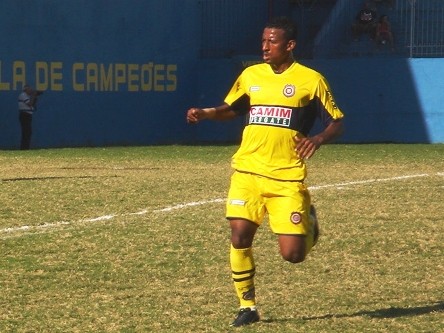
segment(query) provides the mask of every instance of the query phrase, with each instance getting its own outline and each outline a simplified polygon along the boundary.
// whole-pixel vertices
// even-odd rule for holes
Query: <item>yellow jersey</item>
[[[232,158],[232,166],[235,170],[251,173],[278,180],[295,181],[303,181],[306,176],[306,167],[304,161],[300,159],[295,151],[296,144],[293,139],[294,135],[307,136],[318,117],[325,126],[344,116],[337,106],[331,93],[328,83],[320,73],[295,62],[281,74],[275,74],[270,65],[264,63],[251,66],[245,69],[237,79],[223,102],[230,105],[235,112],[246,117],[246,125],[243,132],[241,145]]]

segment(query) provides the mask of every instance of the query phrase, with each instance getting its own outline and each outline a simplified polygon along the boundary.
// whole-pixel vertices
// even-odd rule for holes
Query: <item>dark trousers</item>
[[[32,132],[32,114],[30,114],[26,112],[20,112],[19,115],[19,119],[21,127],[21,143],[20,148],[21,150],[25,150],[30,149],[31,138]]]

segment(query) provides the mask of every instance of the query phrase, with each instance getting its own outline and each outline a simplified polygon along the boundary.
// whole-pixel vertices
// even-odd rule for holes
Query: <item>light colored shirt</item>
[[[30,96],[25,92],[24,91],[19,95],[18,100],[18,108],[20,112],[26,112],[32,114],[34,110],[34,108],[29,104],[31,99],[31,96]]]

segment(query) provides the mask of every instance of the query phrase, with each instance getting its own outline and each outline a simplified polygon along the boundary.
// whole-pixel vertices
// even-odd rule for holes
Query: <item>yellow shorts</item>
[[[269,224],[272,231],[276,234],[290,234],[305,235],[309,234],[312,227],[312,222],[309,216],[311,201],[309,191],[303,183],[295,181],[281,181],[268,178],[257,175],[235,171],[231,178],[231,183],[226,204],[226,215],[227,219],[234,219],[238,218],[248,220],[261,226],[266,214],[268,214]]]

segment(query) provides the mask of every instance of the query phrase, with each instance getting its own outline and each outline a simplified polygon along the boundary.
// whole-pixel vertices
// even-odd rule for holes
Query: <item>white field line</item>
[[[154,210],[153,212],[166,212],[170,211],[185,208],[187,207],[198,206],[213,203],[224,202],[225,200],[226,199],[222,199],[218,198],[220,199],[204,200],[206,201],[193,202],[182,204],[177,205],[168,207],[161,209]]]
[[[0,236],[3,234],[2,238],[11,237],[14,232],[16,237],[20,237],[22,232],[29,233],[38,232],[63,226],[79,223],[91,223],[109,220],[114,218],[124,216],[145,215],[151,212],[145,209],[138,212],[116,215],[106,215],[98,217],[69,222],[64,221],[51,223],[46,223],[34,226],[23,226],[0,229]],[[329,188],[334,188],[339,189],[350,186],[371,184],[374,183],[394,181],[398,181],[415,178],[426,177],[432,176],[429,174],[417,174],[413,175],[400,176],[387,178],[363,180],[332,184],[309,186],[309,191],[314,191]],[[185,203],[154,210],[150,213],[160,213],[173,211],[195,206],[198,206],[215,203],[225,202],[225,199],[220,198],[216,199]],[[444,176],[444,172],[439,172],[435,174],[439,176]],[[4,235],[8,233],[8,237]]]
[[[348,182],[335,184],[331,184],[315,186],[309,187],[310,191],[326,188],[330,188],[332,187],[340,189],[341,188],[349,186],[357,185],[374,183],[379,182],[383,182],[401,180],[413,178],[426,177],[431,175],[427,174],[417,174],[415,175],[410,175],[393,177],[389,178],[373,179],[358,181]],[[437,173],[438,176],[441,173]]]

